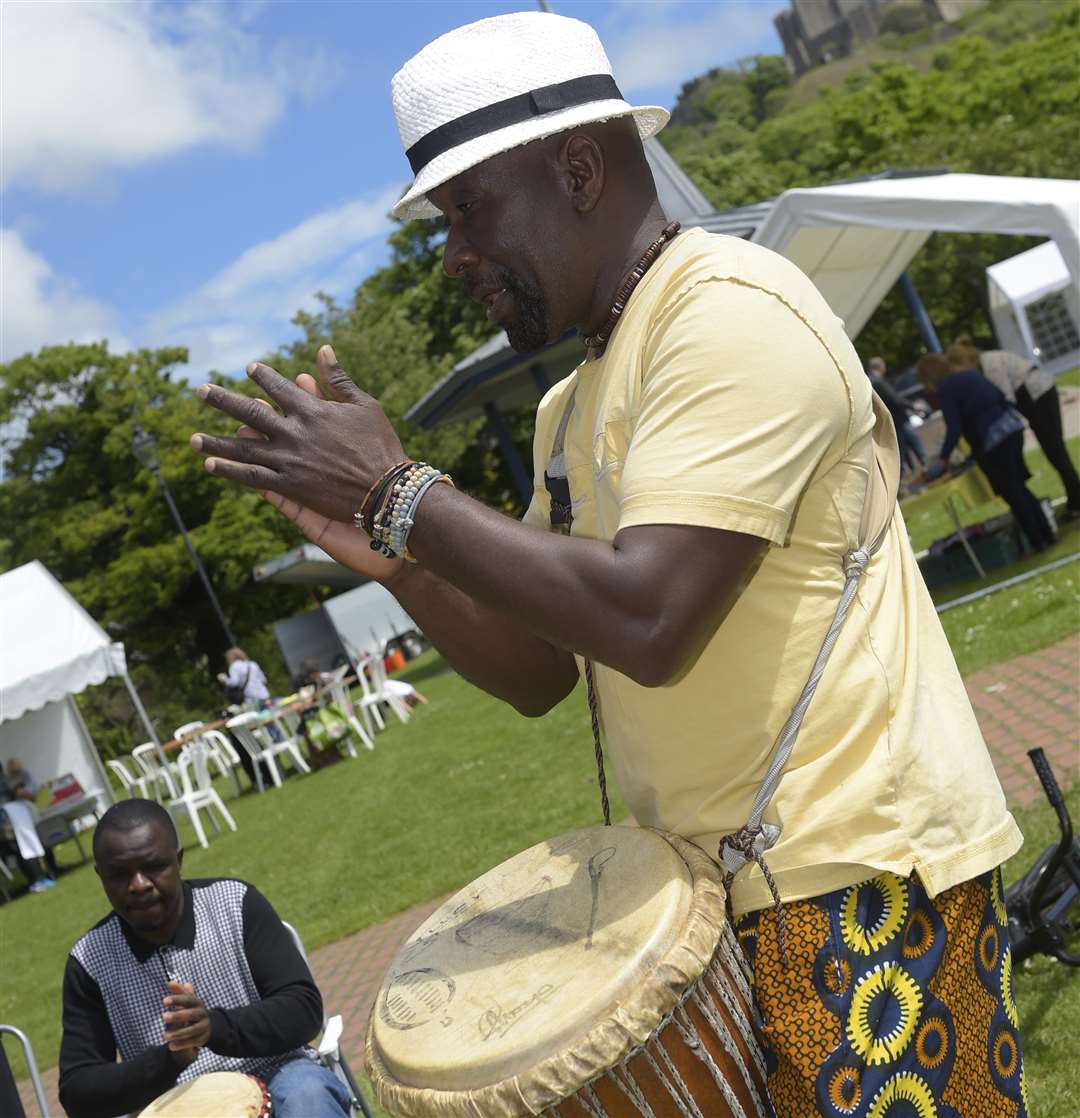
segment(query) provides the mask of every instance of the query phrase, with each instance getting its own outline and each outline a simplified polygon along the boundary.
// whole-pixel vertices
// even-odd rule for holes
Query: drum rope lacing
[[[611,816],[599,724],[598,702],[594,683],[592,661],[585,657],[584,666],[596,764],[604,826],[611,826]]]
[[[751,1118],[702,1040],[687,1007],[691,1002],[696,1007],[738,1069],[759,1117],[773,1114],[763,1097],[728,1025],[705,994],[719,998],[742,1035],[762,1084],[768,1075],[749,1014],[757,1014],[749,982],[748,964],[735,941],[730,925],[725,925],[719,940],[718,955],[730,969],[730,975],[721,969],[716,956],[680,996],[675,1005],[663,1016],[645,1042],[631,1049],[618,1063],[579,1088],[573,1097],[589,1118],[608,1118],[608,1113],[593,1084],[609,1076],[642,1118],[657,1118],[629,1065],[632,1060],[642,1055],[682,1118],[710,1118],[704,1114],[660,1038],[668,1025],[672,1024],[690,1051],[703,1063],[723,1096],[734,1118]],[[734,980],[744,1004],[739,1005],[726,986],[728,976]],[[542,1112],[550,1118],[559,1118],[561,1104],[555,1104]]]

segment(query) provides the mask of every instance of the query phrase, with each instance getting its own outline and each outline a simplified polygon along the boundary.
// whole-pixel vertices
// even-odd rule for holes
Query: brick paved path
[[[1066,786],[1080,779],[1080,633],[1052,647],[986,668],[968,677],[965,682],[1010,804],[1030,804],[1043,795],[1025,754],[1027,749],[1042,745],[1050,757],[1061,784]],[[440,897],[313,952],[311,962],[329,1013],[343,1013],[346,1022],[342,1047],[358,1073],[361,1068],[366,1022],[382,977],[398,947],[441,901]],[[52,1111],[57,1118],[62,1114],[56,1095],[56,1068],[43,1075]],[[22,1081],[19,1086],[29,1115],[36,1116],[28,1081]]]

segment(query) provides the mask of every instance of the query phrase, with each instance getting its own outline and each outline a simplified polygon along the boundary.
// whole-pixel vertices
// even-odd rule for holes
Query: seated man
[[[181,880],[182,851],[172,820],[163,808],[148,799],[129,799],[110,807],[101,820],[92,839],[95,867],[113,910],[75,944],[68,959],[63,983],[63,1033],[60,1055],[60,1100],[70,1118],[103,1118],[136,1112],[173,1086],[209,1072],[230,1071],[250,1073],[269,1085],[274,1114],[286,1118],[338,1118],[349,1113],[349,1093],[330,1071],[309,1057],[303,1046],[318,1034],[324,1018],[320,994],[290,935],[267,900],[254,887],[236,879]]]

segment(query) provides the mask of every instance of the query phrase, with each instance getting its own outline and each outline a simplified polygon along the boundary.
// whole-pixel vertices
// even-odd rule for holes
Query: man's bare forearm
[[[428,638],[461,675],[480,688],[513,705],[522,715],[537,716],[545,713],[571,692],[579,677],[573,655],[550,644],[499,611],[481,604],[423,567],[407,566],[385,584]]]
[[[435,486],[424,498],[408,543],[423,569],[457,590],[483,617],[489,614],[544,645],[591,658],[648,687],[670,682],[693,661],[720,624],[764,554],[765,542],[747,535],[678,525],[654,525],[621,531],[613,542],[560,535],[515,521],[446,486]]]

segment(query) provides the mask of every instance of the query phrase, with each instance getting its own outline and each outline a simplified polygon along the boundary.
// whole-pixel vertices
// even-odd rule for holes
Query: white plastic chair
[[[200,730],[206,724],[201,721],[197,721],[184,724],[176,729],[174,737],[182,742],[186,738],[188,742],[200,739],[207,741],[209,748],[209,760],[215,766],[222,777],[232,780],[236,796],[241,791],[238,779],[232,770],[228,755],[223,753],[216,742],[208,739],[207,732]],[[229,750],[235,757],[235,751],[230,746]],[[236,757],[235,763],[239,765],[239,758]]]
[[[387,703],[401,722],[406,723],[411,716],[411,711],[402,698],[386,688],[387,676],[383,659],[379,656],[372,656],[368,665],[371,671],[373,691],[378,695],[379,701]]]
[[[147,776],[132,776],[122,761],[115,759],[108,759],[105,764],[117,777],[124,791],[128,797],[150,798],[147,787]]]
[[[217,810],[233,832],[237,830],[235,822],[212,784],[209,768],[209,747],[199,738],[184,746],[177,764],[181,793],[165,805],[170,814],[174,815],[181,810],[186,811],[201,845],[205,848],[208,844],[199,814],[200,809],[208,810],[211,823],[216,831],[220,829],[212,810]]]
[[[265,791],[259,763],[266,763],[275,787],[281,787],[281,779],[276,759],[280,754],[288,754],[297,770],[309,774],[310,770],[294,740],[273,741],[257,712],[248,712],[230,719],[226,725],[250,756],[253,762],[256,784],[259,792]]]
[[[164,789],[165,795],[170,799],[175,798],[179,793],[175,777],[175,766],[166,761],[163,765],[163,756],[158,745],[153,742],[146,742],[132,750],[131,757],[139,771],[147,778],[147,787],[153,789],[154,798],[161,802],[160,789]]]
[[[366,749],[373,750],[374,745],[370,723],[366,726],[357,718],[348,686],[344,682],[342,676],[339,677],[324,685],[324,695],[328,696],[330,704],[336,707],[344,714],[349,725]],[[343,744],[351,757],[357,756],[349,736],[345,735],[337,744]],[[380,716],[379,721],[382,729],[382,721]],[[344,669],[347,673],[348,666]]]
[[[351,1095],[350,1115],[354,1115],[358,1110],[367,1118],[372,1118],[372,1114],[340,1046],[340,1039],[343,1032],[343,1020],[340,1014],[329,1018],[324,1015],[323,1027],[319,1036],[311,1041],[311,1046],[317,1054],[318,1061],[330,1070],[347,1088]],[[298,952],[311,972],[310,964],[302,941],[296,929],[286,921],[281,922],[290,935]]]
[[[209,746],[211,759],[222,775],[226,775],[231,779],[236,795],[240,795],[242,791],[236,769],[242,766],[241,759],[231,741],[227,735],[218,730],[209,729],[201,732],[200,737]]]

